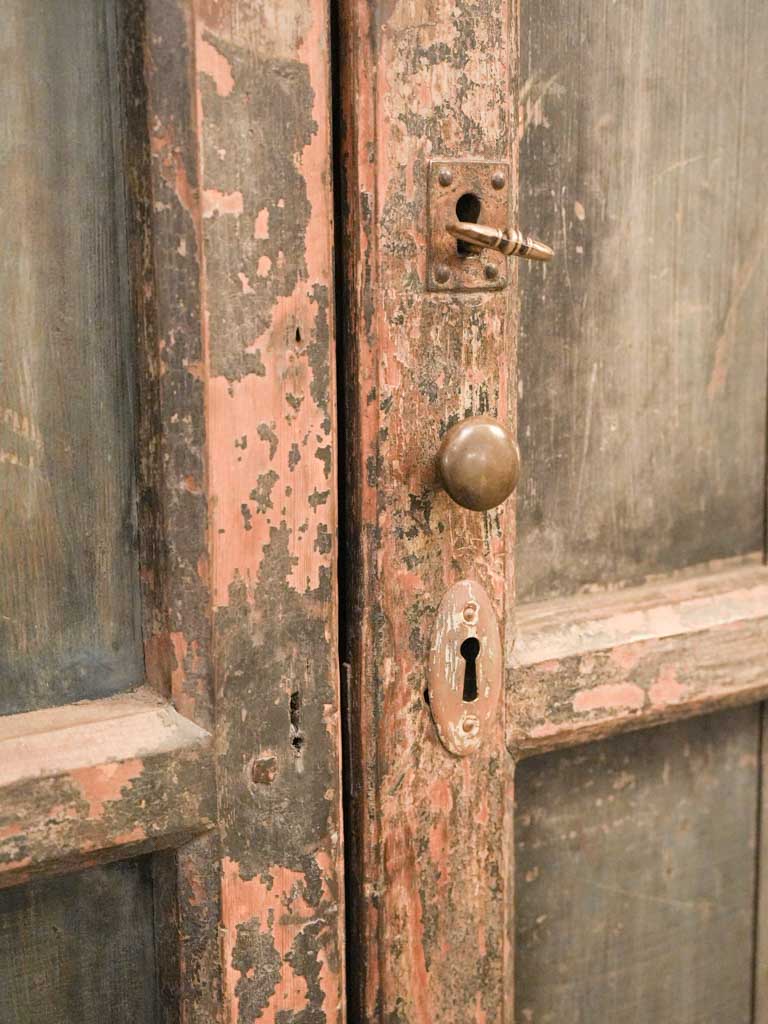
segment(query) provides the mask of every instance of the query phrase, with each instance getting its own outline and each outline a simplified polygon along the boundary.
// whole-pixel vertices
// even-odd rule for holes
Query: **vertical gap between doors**
[[[766,729],[768,729],[768,704],[762,702],[759,706],[759,718],[757,748],[757,794],[753,910],[753,932],[751,965],[752,969],[751,1018],[753,1024],[760,1024],[765,1018],[768,996],[765,990],[764,972],[760,967],[764,951],[764,944],[767,937],[765,923],[761,924],[761,902],[765,902],[764,883],[761,878],[763,838],[765,834],[764,809],[764,761],[766,753]]]
[[[338,624],[340,688],[342,775],[342,808],[344,843],[344,942],[348,1021],[356,1020],[361,1008],[355,996],[359,987],[358,959],[354,954],[359,897],[355,867],[357,850],[353,807],[354,797],[352,688],[356,682],[351,662],[350,609],[354,606],[355,586],[353,479],[354,466],[349,438],[350,418],[347,405],[353,400],[354,381],[348,380],[347,324],[346,305],[345,181],[342,146],[343,132],[342,74],[343,46],[340,0],[330,0],[330,54],[334,231],[334,263],[336,374],[336,411],[338,546],[337,566],[338,590]]]
[[[763,560],[764,564],[768,565],[768,368],[766,371],[766,387],[764,445],[764,477],[763,500]],[[766,342],[768,348],[768,336]]]

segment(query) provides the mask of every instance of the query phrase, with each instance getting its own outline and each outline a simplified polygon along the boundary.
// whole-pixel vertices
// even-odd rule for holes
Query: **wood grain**
[[[115,4],[87,0],[62,6],[13,0],[4,9],[0,30],[0,49],[5,81],[0,129],[0,214],[6,227],[0,269],[0,523],[0,713],[5,714],[113,693],[142,681],[134,472],[133,338],[125,220],[125,185],[120,134],[119,90],[115,65]]]
[[[152,866],[148,858],[141,858],[0,892],[0,1021],[7,1024],[160,1024],[156,984],[157,966],[154,947]]]
[[[763,112],[768,76],[764,53],[768,30],[768,7],[760,0],[626,0],[620,3],[524,0],[521,9],[521,223],[555,246],[557,258],[544,270],[522,267],[519,407],[523,476],[519,491],[518,592],[525,601],[571,593],[590,583],[623,580],[640,582],[646,575],[762,549],[766,391],[765,282],[768,266],[768,186],[764,172],[768,133]]]
[[[516,857],[517,941],[516,966],[516,1020],[522,1024],[594,1024],[597,1020],[619,1024],[722,1024],[749,1024],[751,1017],[755,852],[758,802],[757,769],[760,710],[754,707],[646,731],[522,762],[517,771]]]
[[[346,587],[343,598],[348,689],[350,842],[347,861],[353,905],[350,926],[350,1019],[360,1022],[398,1021],[412,1023],[501,1020],[504,982],[504,827],[505,759],[499,721],[479,754],[458,761],[441,746],[423,696],[432,632],[441,598],[461,578],[477,579],[487,590],[501,624],[510,589],[512,513],[509,504],[484,515],[460,509],[437,486],[433,463],[444,431],[467,414],[488,413],[514,426],[514,317],[510,307],[515,286],[498,294],[431,294],[426,291],[426,204],[429,158],[512,159],[514,143],[508,81],[517,72],[513,5],[493,0],[463,0],[448,6],[426,2],[347,0],[340,5],[339,61],[342,99],[344,286],[346,505],[344,512]]]

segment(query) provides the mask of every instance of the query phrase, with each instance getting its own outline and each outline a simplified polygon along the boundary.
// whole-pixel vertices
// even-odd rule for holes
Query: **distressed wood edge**
[[[768,672],[763,667],[768,634],[768,614],[758,618],[724,623],[709,629],[620,645],[603,650],[522,667],[511,673],[506,697],[507,749],[517,759],[606,738],[627,732],[761,701],[768,697]]]
[[[214,830],[194,838],[175,849],[162,850],[154,855],[152,863],[155,916],[155,940],[157,952],[160,1024],[182,1024],[193,1021],[197,1024],[211,1024],[220,1020],[223,1010],[222,977],[220,967],[220,940],[219,925],[221,909],[219,878],[220,846],[218,833]]]
[[[201,291],[202,287],[201,198],[198,180],[199,131],[194,88],[195,64],[192,0],[143,0],[125,6],[121,39],[122,76],[130,93],[126,101],[126,160],[129,176],[127,199],[138,357],[137,406],[138,516],[146,682],[176,705],[185,716],[211,731],[214,719],[213,673],[211,663],[211,596],[209,575],[204,356]]]
[[[760,749],[758,764],[758,780],[759,802],[757,810],[758,820],[757,824],[758,838],[756,852],[755,935],[753,991],[753,1024],[767,1024],[768,1020],[768,705],[763,704],[761,711]]]
[[[761,563],[751,562],[737,568],[725,567],[720,571],[698,574],[687,578],[653,582],[636,587],[593,594],[580,594],[571,598],[523,606],[517,611],[517,637],[509,660],[512,670],[560,658],[586,654],[625,644],[668,637],[707,629],[728,623],[761,617],[768,608],[768,570]]]
[[[344,0],[335,5],[335,58],[341,72],[338,99],[337,230],[342,241],[337,258],[341,271],[337,285],[339,295],[340,378],[347,384],[339,391],[344,425],[342,506],[340,510],[340,557],[345,566],[340,582],[341,621],[342,699],[344,714],[344,746],[345,850],[348,1020],[364,1024],[378,1019],[383,955],[379,914],[380,880],[376,853],[381,843],[381,824],[375,770],[376,740],[372,730],[362,727],[373,709],[361,675],[366,653],[379,626],[364,612],[374,606],[378,575],[375,536],[365,535],[360,527],[366,502],[375,500],[365,474],[362,438],[363,398],[356,383],[362,380],[363,366],[358,341],[366,336],[377,315],[369,298],[378,286],[378,262],[375,252],[376,227],[374,210],[366,208],[365,195],[374,196],[374,207],[379,206],[375,161],[366,158],[366,136],[361,124],[356,98],[368,75],[373,41],[368,6]],[[366,414],[379,420],[377,403]],[[366,103],[374,106],[373,96]]]
[[[188,749],[203,748],[211,744],[211,735],[184,717],[145,687],[136,691],[92,702],[83,702],[30,712],[0,719],[0,793],[13,786],[115,763]]]
[[[178,844],[184,839],[212,828],[216,820],[211,736],[146,690],[113,698],[14,716],[7,726],[17,732],[0,740],[0,885],[17,884],[40,873],[51,873]]]

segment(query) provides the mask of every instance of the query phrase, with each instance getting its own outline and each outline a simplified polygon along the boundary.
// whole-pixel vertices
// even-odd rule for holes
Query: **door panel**
[[[355,1019],[403,1024],[505,1021],[527,1021],[747,1021],[751,1012],[759,775],[758,702],[767,696],[768,573],[763,564],[766,394],[764,121],[766,10],[755,0],[727,9],[713,0],[495,4],[470,0],[443,7],[405,0],[343,0],[340,17],[343,246],[345,250],[346,636],[348,731],[349,854]],[[492,744],[462,761],[442,749],[423,696],[438,605],[447,588],[464,578],[487,585],[504,626],[507,757],[496,759]],[[506,297],[457,288],[453,263],[431,267],[426,250],[442,228],[428,222],[439,186],[454,187],[452,164],[429,190],[429,161],[508,158],[519,204],[509,218],[556,249],[552,264],[510,265]],[[469,516],[441,493],[435,462],[438,441],[455,421],[484,411],[513,424],[516,394],[523,464],[515,533],[512,502]],[[753,706],[709,719],[696,716],[736,705]],[[514,613],[513,554],[522,604]],[[520,377],[515,376],[519,310]],[[660,722],[692,719],[654,732]],[[514,772],[518,822],[510,794]]]
[[[637,1024],[673,1021],[677,1024],[747,1024],[751,1019],[755,871],[758,807],[759,706],[753,706],[527,759],[518,768],[516,778],[516,1018],[518,1022],[589,1024],[601,1020]]]
[[[336,453],[328,11],[326,0],[290,3],[71,0],[56,10],[12,2],[2,45],[15,89],[4,139],[12,165],[0,184],[7,225],[20,224],[0,273],[9,304],[11,416],[2,415],[2,472],[17,472],[0,499],[14,526],[2,558],[13,565],[9,630],[30,665],[32,701],[5,705],[0,725],[0,887],[10,887],[6,915],[26,943],[20,975],[30,979],[37,949],[69,966],[70,980],[17,991],[2,1024],[153,1020],[154,947],[160,976],[157,997],[163,1024],[251,1024],[255,1017],[340,1024],[344,1017],[344,903],[341,852],[336,576]],[[117,659],[131,640],[135,657],[119,683],[136,689],[112,695],[111,663],[98,644]],[[131,871],[131,857],[153,857],[151,890]],[[52,496],[24,491],[32,469],[48,474]],[[17,692],[21,669],[13,661],[1,684]],[[77,689],[60,669],[66,657],[76,665]],[[134,365],[137,396],[134,433],[130,398]],[[14,967],[0,960],[0,993]],[[37,879],[87,868],[54,884]],[[120,858],[126,865],[105,871],[96,865]],[[122,942],[134,951],[135,964],[126,964]]]
[[[623,0],[617,3],[521,0],[521,220],[554,243],[558,257],[546,268],[520,268],[519,434],[524,470],[518,501],[517,585],[519,598],[530,601],[573,592],[585,585],[627,580],[762,548],[766,393],[765,299],[767,182],[763,171],[768,138],[763,109],[768,80],[765,52],[768,7],[760,0],[723,4],[717,0]]]
[[[139,858],[38,882],[0,892],[0,1022],[7,1024],[154,1024],[159,1020],[156,988],[157,976],[154,941],[152,867],[150,858]]]
[[[0,715],[91,697],[102,697],[139,683],[143,674],[139,615],[134,472],[133,373],[134,338],[126,264],[125,193],[115,43],[115,3],[86,0],[63,4],[15,0],[5,6],[0,26],[0,57],[4,70],[3,108],[0,118],[0,211],[5,227],[0,272],[0,523]]]

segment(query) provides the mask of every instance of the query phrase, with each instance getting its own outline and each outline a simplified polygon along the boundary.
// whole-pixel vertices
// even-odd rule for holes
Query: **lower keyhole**
[[[465,666],[462,698],[464,702],[472,702],[478,699],[478,691],[476,662],[480,649],[480,641],[475,637],[469,637],[460,645],[460,654],[465,660]]]

